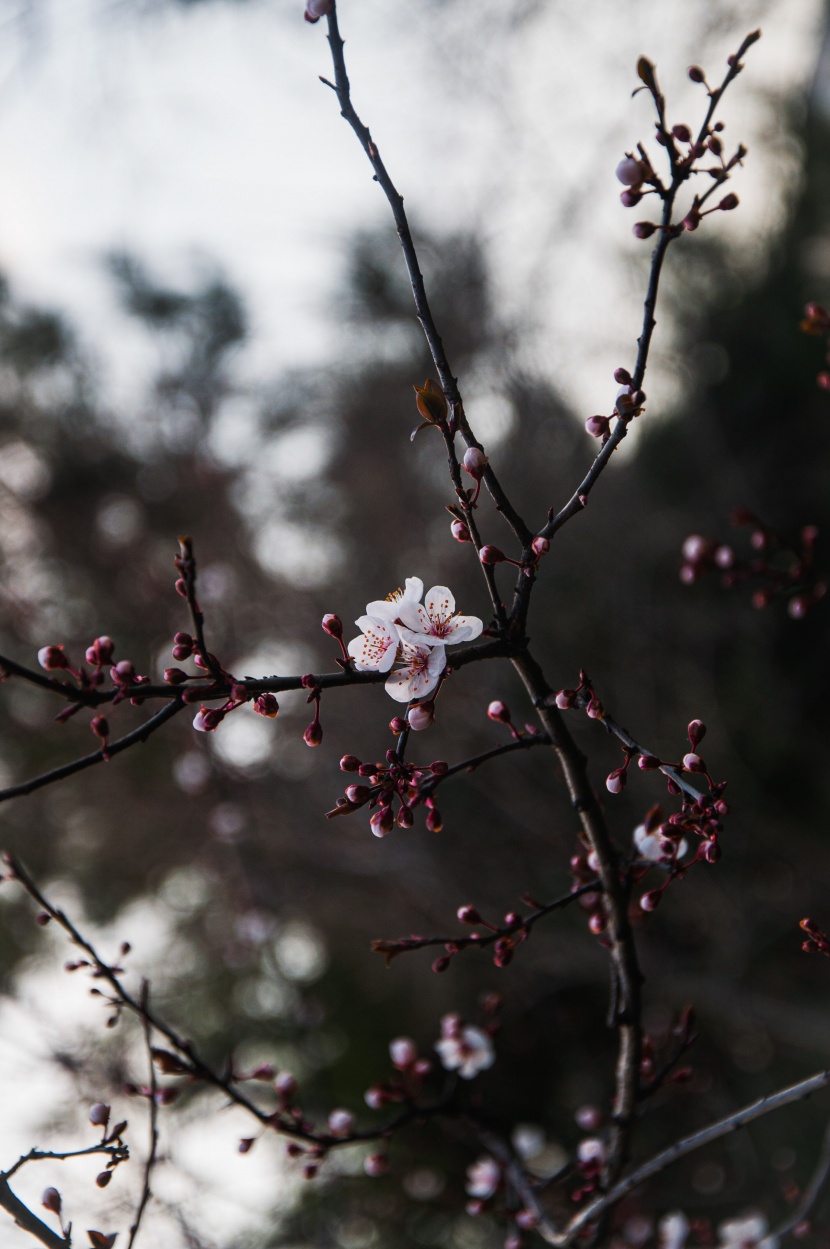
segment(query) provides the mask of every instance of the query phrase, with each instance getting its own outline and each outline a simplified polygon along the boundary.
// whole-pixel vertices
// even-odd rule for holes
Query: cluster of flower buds
[[[108,676],[114,691],[110,700],[113,706],[129,696],[132,705],[141,705],[143,697],[135,691],[136,687],[150,683],[150,677],[138,674],[132,662],[126,659],[113,663],[115,644],[110,637],[103,635],[97,638],[85,649],[85,662],[73,667],[63,645],[53,644],[40,648],[37,658],[41,667],[49,673],[66,672],[77,682],[77,699],[69,703],[55,718],[59,724],[67,721],[88,704],[87,696],[105,685]],[[103,714],[94,714],[90,721],[90,731],[101,741],[104,758],[109,758],[107,747],[110,730],[108,719]],[[63,686],[75,693],[75,687]]]
[[[340,763],[341,770],[348,773],[356,773],[360,780],[346,787],[344,796],[338,799],[335,808],[326,813],[327,818],[350,814],[365,807],[371,812],[370,825],[372,833],[379,838],[386,836],[396,826],[405,829],[411,828],[414,822],[414,808],[423,802],[427,809],[426,827],[429,831],[440,832],[443,826],[440,814],[430,793],[424,796],[421,789],[423,783],[445,774],[449,766],[443,761],[436,761],[428,765],[416,765],[399,758],[395,750],[388,750],[384,762],[363,762],[353,755],[344,755]],[[393,728],[399,727],[393,721]]]
[[[626,423],[641,414],[646,400],[645,392],[637,386],[628,370],[623,367],[615,369],[614,378],[619,387],[615,401],[614,413],[610,416],[596,415],[587,418],[585,425],[587,432],[593,437],[601,439],[603,446],[611,436],[612,421],[616,418]]]
[[[508,556],[499,548],[491,544],[486,544],[479,549],[479,560],[485,567],[503,563],[508,563],[520,569],[526,576],[531,577],[541,558],[550,550],[550,541],[542,535],[537,535],[531,542],[529,558],[525,561],[515,560]]]
[[[684,231],[696,231],[705,216],[718,211],[731,211],[739,205],[738,196],[730,192],[709,208],[704,207],[714,191],[728,180],[733,170],[742,163],[748,151],[741,143],[727,160],[721,136],[725,125],[720,121],[709,123],[696,134],[688,124],[678,123],[669,128],[663,123],[664,101],[657,83],[655,66],[642,56],[637,65],[638,76],[655,101],[658,118],[655,141],[665,149],[669,158],[672,192],[693,173],[708,176],[712,181],[708,192],[695,195],[690,209],[680,223],[637,222],[633,228],[634,236],[644,241],[662,230],[675,239]],[[627,152],[616,168],[616,177],[624,186],[620,199],[625,208],[637,207],[645,195],[656,194],[663,202],[670,192],[655,170],[643,144],[638,144],[637,155]],[[689,68],[689,77],[693,82],[705,84],[705,76],[699,66]]]
[[[473,905],[465,904],[457,909],[457,918],[463,924],[482,928],[489,931],[495,939],[487,942],[493,946],[493,964],[498,968],[503,968],[509,965],[518,946],[528,939],[531,931],[520,912],[510,911],[506,913],[501,924],[494,924],[486,920]],[[485,938],[485,933],[475,932],[463,941],[450,941],[445,944],[446,954],[433,962],[433,970],[438,971],[446,970],[453,956],[470,944],[480,944]]]
[[[433,1062],[420,1054],[416,1042],[408,1037],[397,1037],[389,1043],[389,1056],[394,1070],[390,1078],[373,1084],[365,1091],[364,1100],[371,1110],[380,1110],[391,1104],[413,1104],[422,1092],[425,1079],[433,1071]]]
[[[745,507],[732,512],[730,519],[732,524],[750,529],[749,542],[752,554],[740,556],[732,545],[708,539],[698,534],[689,535],[683,543],[680,578],[685,584],[692,585],[709,571],[719,574],[721,586],[728,589],[754,580],[756,585],[751,598],[752,605],[761,610],[777,599],[786,599],[788,615],[794,620],[802,619],[827,593],[827,583],[815,578],[813,566],[818,529],[813,525],[803,526],[797,543],[788,544],[778,532],[768,526]]]
[[[813,920],[808,917],[801,920],[799,926],[807,935],[807,939],[802,942],[802,951],[809,953],[818,953],[830,956],[830,937],[816,925]]]
[[[581,669],[579,675],[580,679],[578,687],[572,688],[564,688],[558,691],[555,697],[555,704],[561,711],[576,708],[584,709],[589,718],[602,720],[605,716],[605,709],[593,689],[587,673]]]
[[[829,340],[825,343],[826,353],[825,362],[830,367],[830,313],[820,304],[816,302],[810,302],[805,306],[804,315],[799,326],[802,332],[815,337],[825,337]],[[826,368],[818,372],[816,379],[817,385],[824,390],[830,390],[830,370]]]

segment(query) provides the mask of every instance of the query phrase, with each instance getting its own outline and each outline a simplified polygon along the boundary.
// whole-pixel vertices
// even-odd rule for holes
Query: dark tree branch
[[[138,1234],[144,1212],[152,1195],[150,1188],[153,1169],[156,1161],[158,1142],[158,1125],[157,1079],[152,1050],[152,1032],[148,1013],[149,997],[149,982],[145,979],[142,984],[139,1002],[142,1009],[141,1020],[149,1069],[149,1148],[144,1168],[142,1189],[134,1220],[131,1226],[126,1249],[132,1249]]]

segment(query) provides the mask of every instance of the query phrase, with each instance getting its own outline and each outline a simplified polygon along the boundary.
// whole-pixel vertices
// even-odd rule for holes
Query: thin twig
[[[0,1206],[12,1216],[16,1224],[38,1240],[49,1249],[68,1249],[70,1243],[69,1239],[55,1232],[27,1207],[12,1191],[4,1175],[0,1175]]]
[[[138,1234],[142,1218],[151,1196],[151,1178],[157,1155],[158,1137],[158,1125],[157,1079],[152,1050],[152,1032],[148,1013],[149,995],[149,983],[145,978],[142,982],[140,998],[142,1013],[141,1019],[149,1068],[149,1148],[144,1168],[142,1190],[127,1244],[127,1249],[132,1249]]]
[[[822,1146],[810,1181],[793,1210],[768,1234],[772,1238],[778,1239],[791,1232],[808,1217],[819,1198],[830,1176],[830,1124],[829,1122],[824,1135]]]

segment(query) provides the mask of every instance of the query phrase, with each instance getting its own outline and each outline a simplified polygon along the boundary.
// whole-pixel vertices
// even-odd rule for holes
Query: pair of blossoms
[[[718,1244],[717,1249],[778,1249],[780,1239],[769,1231],[769,1225],[764,1215],[756,1211],[750,1211],[743,1215],[723,1222],[717,1228]],[[691,1226],[683,1211],[676,1211],[663,1216],[658,1226],[658,1249],[685,1249]]]
[[[394,592],[385,600],[367,603],[366,613],[355,621],[362,634],[348,643],[347,650],[358,671],[390,672],[384,688],[394,700],[403,703],[426,697],[439,684],[446,665],[446,646],[473,640],[481,634],[484,625],[481,619],[456,613],[454,596],[446,586],[433,586],[420,603],[424,592],[423,582],[416,577],[406,578],[405,588]],[[427,727],[416,718],[409,717],[412,728]]]

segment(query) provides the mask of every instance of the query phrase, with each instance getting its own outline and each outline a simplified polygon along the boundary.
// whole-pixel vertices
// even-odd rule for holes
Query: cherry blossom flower
[[[483,1156],[467,1168],[466,1193],[473,1197],[486,1200],[494,1195],[498,1187],[501,1177],[501,1170],[497,1162],[489,1156]]]
[[[768,1235],[768,1222],[760,1212],[749,1212],[742,1217],[726,1221],[718,1226],[718,1236],[721,1249],[778,1249],[778,1237]]]
[[[427,592],[423,606],[416,600],[401,600],[398,606],[398,618],[401,622],[400,633],[401,639],[414,645],[425,645],[429,646],[450,645],[476,638],[482,633],[483,621],[475,616],[466,616],[455,613],[455,598],[446,586],[434,586]]]
[[[474,1026],[462,1026],[456,1017],[446,1017],[442,1024],[442,1038],[435,1043],[442,1065],[447,1070],[457,1070],[462,1079],[472,1079],[481,1071],[488,1069],[495,1060],[495,1054],[491,1039],[484,1031]]]
[[[368,615],[382,619],[392,623],[398,618],[401,606],[418,603],[423,595],[424,586],[422,579],[415,577],[406,578],[404,590],[398,589],[388,595],[386,599],[373,601],[368,604],[366,610]]]
[[[396,656],[399,640],[396,627],[391,622],[378,615],[368,614],[358,618],[355,623],[361,630],[360,636],[350,641],[347,648],[349,655],[353,658],[357,671],[377,671],[386,672],[391,668]],[[378,606],[370,603],[369,607]]]
[[[446,664],[445,649],[443,645],[411,645],[407,642],[400,642],[399,656],[402,666],[391,673],[385,684],[386,691],[395,701],[408,702],[416,698],[422,698],[433,690],[438,683]]]
[[[688,852],[688,842],[682,838],[678,844],[666,837],[657,829],[651,833],[647,832],[645,824],[641,824],[634,830],[633,837],[635,848],[641,857],[652,862],[671,862],[675,858],[680,859]],[[673,851],[676,844],[676,857]]]

